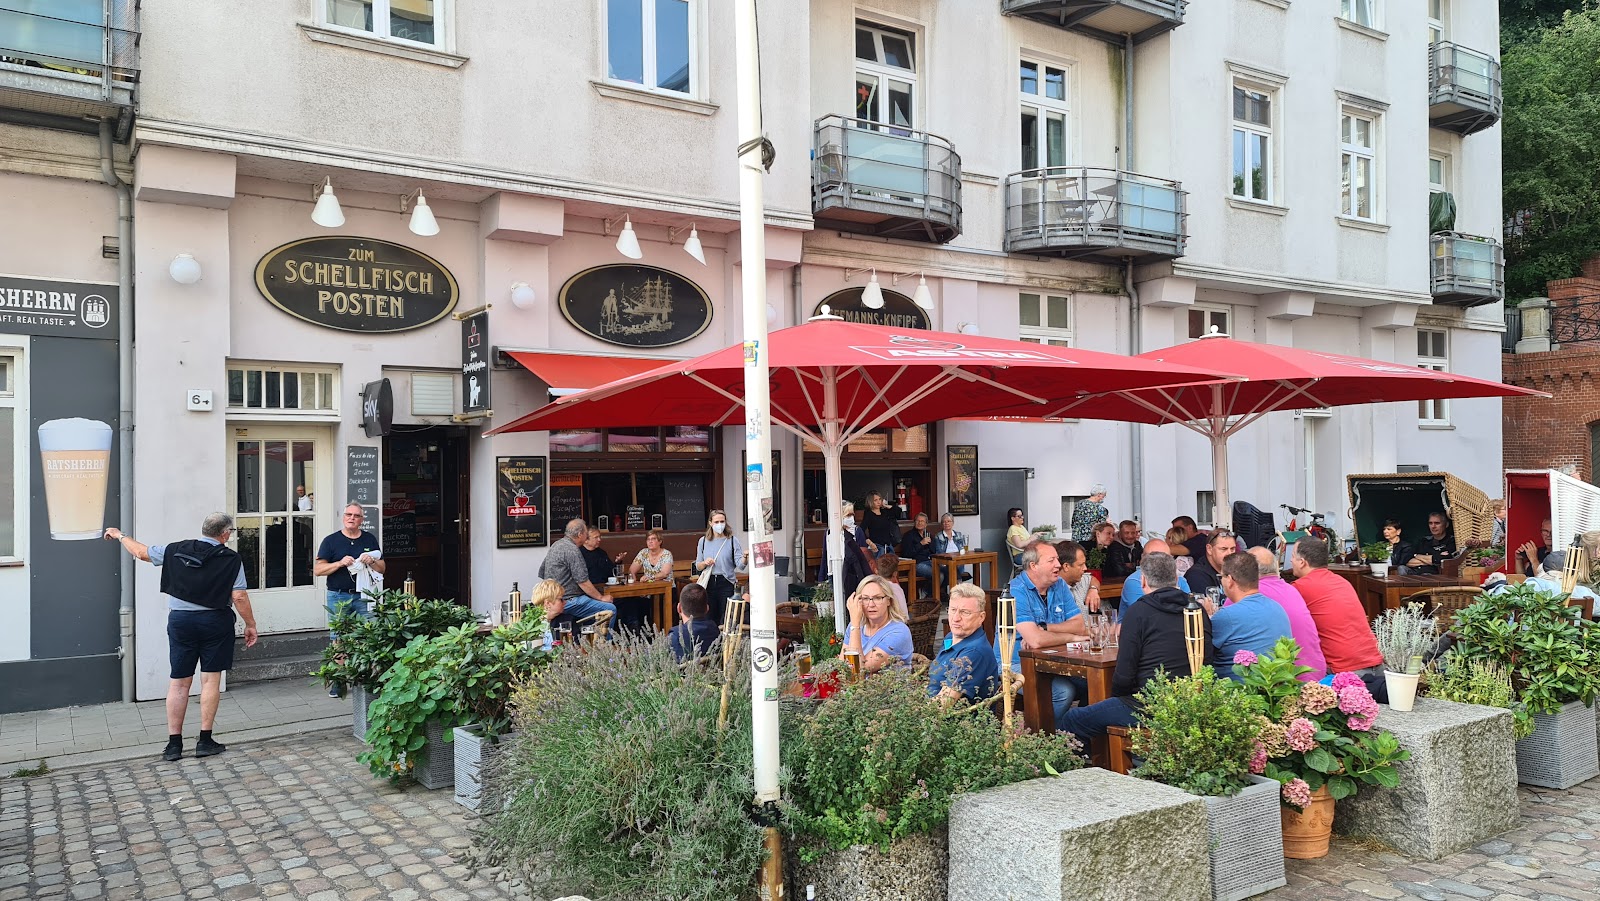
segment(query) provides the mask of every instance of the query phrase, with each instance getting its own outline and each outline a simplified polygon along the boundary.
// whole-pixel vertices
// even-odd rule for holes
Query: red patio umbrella
[[[1249,342],[1214,335],[1139,355],[1134,359],[1213,371],[1235,377],[1232,381],[1123,390],[1046,405],[1021,405],[998,415],[1090,418],[1158,424],[1177,423],[1209,438],[1212,446],[1216,508],[1231,516],[1228,500],[1227,439],[1269,412],[1372,403],[1413,401],[1429,399],[1502,397],[1522,395],[1546,396],[1540,392],[1448,372],[1333,353]]]
[[[1210,369],[1154,360],[978,336],[876,326],[822,317],[769,334],[771,423],[819,446],[824,457],[829,521],[828,552],[837,608],[842,608],[841,456],[844,446],[864,433],[882,425],[904,428],[944,419],[980,415],[1021,405],[1039,409],[1112,392],[1218,379]],[[491,432],[640,426],[701,425],[719,426],[744,421],[743,384],[745,360],[743,346],[733,346],[688,360],[675,362],[562,398]]]

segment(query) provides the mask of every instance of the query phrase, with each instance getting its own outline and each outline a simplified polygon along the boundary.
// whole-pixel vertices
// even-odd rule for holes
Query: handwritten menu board
[[[559,533],[563,531],[567,522],[573,519],[583,517],[583,483],[581,474],[567,473],[563,474],[551,474],[549,482],[548,509],[549,513],[548,526],[552,533]]]
[[[362,529],[376,533],[378,518],[378,508],[381,502],[381,467],[378,447],[372,446],[352,446],[347,447],[347,486],[345,500],[362,505],[364,515]]]
[[[666,527],[670,530],[689,530],[704,529],[708,518],[705,504],[704,477],[700,475],[671,475],[664,478],[664,487],[666,498]]]

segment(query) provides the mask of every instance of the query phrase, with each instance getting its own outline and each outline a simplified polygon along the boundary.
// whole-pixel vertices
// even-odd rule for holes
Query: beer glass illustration
[[[109,456],[113,435],[111,427],[104,422],[79,418],[46,421],[38,427],[38,443],[52,538],[59,540],[98,539],[102,534],[107,487]]]

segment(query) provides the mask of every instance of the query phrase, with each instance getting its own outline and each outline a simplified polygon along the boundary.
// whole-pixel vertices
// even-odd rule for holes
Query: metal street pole
[[[760,68],[755,0],[739,0],[735,5],[737,119],[744,340],[746,448],[746,508],[751,525],[748,543],[750,557],[749,580],[755,801],[763,816],[768,854],[762,870],[762,896],[774,900],[782,897],[782,851],[776,823],[779,756],[779,720],[775,594],[775,546],[771,528],[773,476],[771,461],[769,374],[763,184],[770,148],[762,134]]]

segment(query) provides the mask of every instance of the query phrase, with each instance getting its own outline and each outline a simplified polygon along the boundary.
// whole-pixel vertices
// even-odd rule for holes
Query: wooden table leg
[[[1025,681],[1023,690],[1024,700],[1024,723],[1027,728],[1036,732],[1047,732],[1054,731],[1055,726],[1050,688],[1046,680],[1050,677],[1038,673],[1033,659],[1025,656],[1021,660],[1021,672]]]
[[[996,557],[996,562],[989,562],[985,564],[988,568],[989,572],[989,589],[994,590],[999,588],[998,577],[998,562]]]

